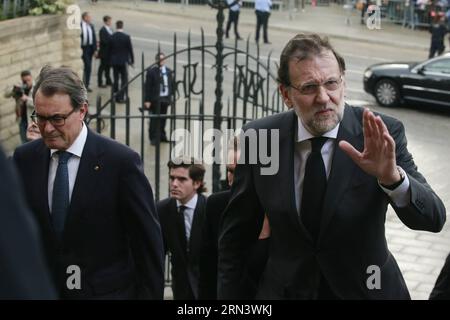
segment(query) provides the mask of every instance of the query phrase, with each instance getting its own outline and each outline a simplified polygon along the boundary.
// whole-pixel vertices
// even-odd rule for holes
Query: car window
[[[436,72],[450,74],[450,59],[440,59],[442,60],[435,61],[425,65],[425,70],[429,72]]]

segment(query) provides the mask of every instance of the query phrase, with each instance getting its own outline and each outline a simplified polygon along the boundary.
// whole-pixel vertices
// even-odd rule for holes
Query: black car
[[[384,63],[372,65],[364,71],[364,90],[374,96],[379,104],[386,107],[393,107],[407,101],[450,107],[450,52],[438,57],[419,63],[415,62],[399,63]]]

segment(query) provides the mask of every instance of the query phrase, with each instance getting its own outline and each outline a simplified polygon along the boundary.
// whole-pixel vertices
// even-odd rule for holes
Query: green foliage
[[[32,0],[30,5],[29,14],[33,15],[52,14],[65,13],[65,10],[68,5],[73,3],[75,1],[71,0]]]

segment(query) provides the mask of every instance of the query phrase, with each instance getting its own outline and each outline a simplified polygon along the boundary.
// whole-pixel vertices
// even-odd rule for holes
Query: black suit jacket
[[[115,65],[120,66],[118,65],[134,64],[134,58],[133,49],[130,36],[123,32],[116,31],[111,38],[110,45],[111,65]]]
[[[99,48],[98,57],[101,59],[106,59],[109,64],[110,60],[110,44],[112,36],[107,30],[105,26],[104,26],[100,29],[99,34],[99,39],[100,37],[99,44]]]
[[[156,65],[149,67],[146,74],[145,89],[145,102],[151,102],[152,105],[156,105],[160,98],[160,85],[163,80],[161,76],[160,68]],[[166,70],[168,79],[168,90],[169,94],[167,102],[172,103],[173,98],[174,82],[173,84],[174,79],[172,70],[166,66]]]
[[[450,300],[450,254],[449,254],[441,271],[437,279],[434,287],[430,295],[430,300]]]
[[[141,298],[162,299],[164,287],[163,245],[161,231],[153,199],[152,189],[143,172],[142,163],[137,153],[113,140],[102,136],[88,129],[88,134],[79,165],[62,241],[58,241],[52,226],[48,202],[48,178],[50,151],[40,139],[21,146],[14,152],[14,157],[25,186],[25,192],[31,209],[35,213],[43,235],[44,245],[54,277],[62,298],[103,299],[132,299]],[[78,265],[81,270],[81,290],[68,290],[66,286],[66,268],[71,265]]]
[[[198,195],[198,199],[193,219],[189,244],[186,242],[185,232],[184,219],[178,212],[175,199],[171,198],[164,199],[157,203],[157,208],[160,218],[166,252],[171,252],[172,276],[172,289],[175,300],[190,300],[198,298],[199,264],[201,243],[202,239],[202,229],[204,221],[206,198],[202,195]]]
[[[398,265],[387,247],[384,224],[390,198],[382,191],[375,178],[362,171],[338,146],[339,141],[346,140],[359,150],[363,149],[364,141],[362,123],[363,109],[346,106],[343,119],[340,124],[323,206],[321,226],[317,246],[313,244],[312,238],[300,221],[295,203],[294,176],[294,146],[297,129],[297,116],[292,110],[248,123],[245,129],[279,129],[279,169],[275,175],[260,175],[261,164],[237,165],[231,200],[224,214],[223,227],[219,242],[219,299],[239,298],[239,281],[243,268],[241,260],[252,240],[259,231],[265,212],[268,216],[271,230],[269,257],[266,269],[262,278],[257,298],[282,299],[313,299],[317,297],[321,272],[337,297],[344,299],[410,299],[409,294]],[[403,223],[411,229],[439,232],[445,223],[445,207],[419,172],[407,148],[407,143],[402,123],[390,117],[381,116],[396,143],[397,164],[405,170],[409,177],[411,200],[405,208],[399,208],[391,203],[396,213]],[[381,289],[369,289],[366,282],[373,273],[367,271],[370,265],[378,266],[380,270]]]
[[[24,194],[12,165],[6,159],[0,148],[0,262],[0,300],[9,299],[56,299],[57,297],[46,262],[39,231],[34,217],[26,204]]]
[[[231,190],[216,193],[209,196],[206,205],[206,210],[200,259],[199,299],[204,300],[217,300],[217,276],[218,254],[218,241],[221,224],[222,214],[226,207],[231,196]],[[240,292],[245,299],[254,299],[259,283],[260,277],[265,267],[267,258],[267,252],[269,244],[269,239],[259,240],[256,238],[253,245],[250,248],[246,258],[246,267],[240,282],[241,285]]]

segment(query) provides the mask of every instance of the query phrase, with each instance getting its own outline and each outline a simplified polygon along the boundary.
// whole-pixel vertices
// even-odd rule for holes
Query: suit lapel
[[[286,184],[275,184],[277,191],[283,198],[288,197],[288,211],[291,221],[299,230],[299,234],[309,235],[304,226],[300,223],[298,211],[296,205],[295,196],[298,191],[295,188],[295,175],[297,174],[294,169],[294,154],[297,132],[297,116],[295,112],[291,111],[292,116],[286,124],[280,128],[280,153],[279,181],[283,181],[282,177],[290,177]],[[283,129],[285,126],[286,130]]]
[[[172,217],[171,221],[173,221],[175,230],[175,235],[180,235],[179,242],[180,240],[181,247],[183,251],[183,255],[187,253],[187,242],[185,234],[186,234],[185,227],[184,215],[180,214],[177,207],[176,202],[176,201],[173,197],[170,202],[170,211],[172,215]]]
[[[324,200],[324,205],[322,213],[322,218],[319,239],[319,244],[333,215],[340,200],[348,188],[353,175],[357,166],[340,148],[339,145],[339,141],[345,140],[355,147],[357,150],[362,151],[364,146],[362,135],[362,126],[360,122],[356,117],[351,107],[346,105],[345,108],[344,117],[340,125],[336,141],[335,149],[332,161],[331,170],[327,185],[327,189]]]
[[[190,236],[189,247],[191,252],[195,251],[196,249],[200,247],[202,228],[203,223],[204,219],[205,199],[204,196],[199,194],[196,206],[194,213],[191,231]]]
[[[34,172],[36,178],[36,182],[37,194],[36,200],[38,204],[38,214],[42,214],[43,220],[48,224],[51,229],[53,229],[53,225],[52,225],[49,205],[48,200],[48,179],[50,160],[50,151],[43,142],[37,149],[38,154],[35,160],[34,164],[37,168]]]

